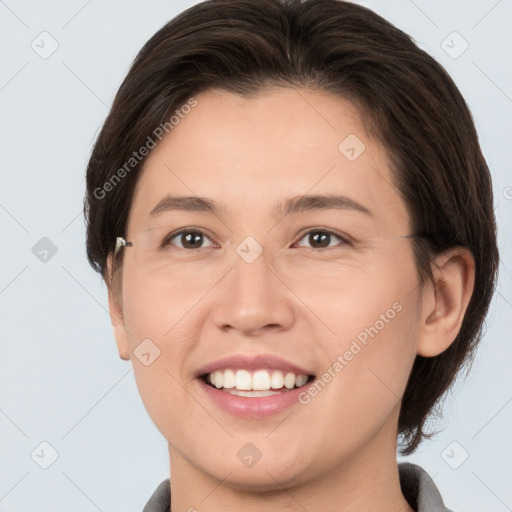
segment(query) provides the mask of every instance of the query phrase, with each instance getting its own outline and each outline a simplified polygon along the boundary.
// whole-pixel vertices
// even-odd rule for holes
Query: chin
[[[291,453],[286,457],[281,457],[268,449],[269,457],[262,454],[260,459],[251,464],[243,462],[243,451],[240,457],[242,462],[238,458],[225,460],[220,469],[218,460],[212,463],[214,470],[211,474],[215,479],[223,481],[223,485],[227,485],[235,489],[246,492],[269,492],[282,490],[283,487],[292,487],[301,483],[308,472],[308,465],[304,456],[298,457]]]

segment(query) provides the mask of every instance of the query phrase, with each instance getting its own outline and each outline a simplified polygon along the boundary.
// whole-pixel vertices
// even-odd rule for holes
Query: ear
[[[107,259],[107,266],[106,279],[108,291],[109,312],[119,355],[122,360],[130,360],[130,349],[128,337],[123,315],[121,300],[121,294],[117,291],[116,287],[110,285],[111,281],[113,256],[111,252]]]
[[[441,254],[434,259],[433,266],[433,272],[435,283],[435,287],[430,284],[425,286],[423,293],[421,329],[418,341],[417,353],[424,357],[431,357],[439,355],[452,344],[459,332],[465,313],[473,292],[475,275],[475,265],[473,256],[467,248],[457,247]]]

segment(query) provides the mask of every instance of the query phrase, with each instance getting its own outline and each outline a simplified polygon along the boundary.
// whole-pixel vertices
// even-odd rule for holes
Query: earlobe
[[[474,258],[468,248],[456,247],[436,257],[433,263],[433,273],[436,285],[425,288],[423,299],[422,323],[418,342],[417,353],[424,357],[434,357],[445,351],[453,342],[459,333],[467,307],[471,298],[474,286],[475,270]]]
[[[108,292],[109,312],[120,359],[129,360],[130,358],[130,348],[122,310],[122,306],[120,303],[120,299],[115,292],[111,284],[112,254],[110,254],[107,259],[107,268],[106,277]]]

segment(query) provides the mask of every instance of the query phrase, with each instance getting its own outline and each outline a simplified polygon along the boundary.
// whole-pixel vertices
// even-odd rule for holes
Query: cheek
[[[185,358],[195,340],[186,316],[187,312],[190,308],[183,296],[169,293],[169,288],[150,286],[148,282],[136,273],[130,273],[128,267],[123,274],[123,315],[130,345],[135,378],[141,397],[148,412],[157,426],[168,423],[169,416],[175,408],[171,406],[180,397],[182,390],[181,384],[184,380]]]
[[[194,304],[198,302],[200,296],[197,291],[185,286],[179,286],[146,276],[139,273],[131,266],[127,266],[123,275],[123,314],[126,326],[132,343],[137,343],[146,338],[150,338],[157,344],[163,348],[172,340],[174,346],[181,337],[177,335],[186,323],[188,313]]]
[[[402,246],[401,251],[389,251],[367,259],[361,258],[358,264],[345,265],[340,270],[338,275],[315,286],[305,280],[297,295],[307,298],[308,307],[331,332],[324,338],[328,348],[335,352],[357,337],[364,343],[365,339],[372,339],[372,333],[381,339],[380,332],[390,332],[389,326],[393,324],[396,329],[403,319],[417,316],[419,286],[417,274],[412,253],[408,247]],[[413,304],[413,311],[408,307]]]
[[[391,260],[383,264],[374,266],[373,270],[348,277],[344,287],[339,287],[337,296],[318,295],[316,305],[321,311],[320,300],[324,305],[322,317],[334,332],[322,339],[322,348],[326,372],[319,379],[329,381],[319,395],[317,402],[315,415],[327,410],[330,417],[328,423],[341,426],[355,438],[377,432],[398,404],[403,393],[416,355],[416,343],[419,327],[419,298],[421,297],[413,259],[397,256],[398,264]]]
[[[371,439],[381,438],[380,433],[386,430],[389,442],[394,442],[401,397],[405,389],[415,356],[416,307],[409,303],[387,310],[388,302],[387,298],[383,303],[385,307],[375,310],[379,315],[369,314],[365,327],[351,325],[350,329],[356,336],[340,336],[336,342],[323,349],[328,356],[323,374],[319,376],[319,381],[325,382],[325,386],[317,384],[318,390],[304,407],[309,409],[306,415],[313,431],[320,424],[324,425],[318,444],[322,446],[326,457],[332,457],[333,464],[341,457],[358,451]],[[386,314],[386,310],[388,323],[380,319],[380,313]],[[339,323],[339,330],[343,333],[343,325]],[[392,319],[390,311],[396,313]]]
[[[347,366],[347,382],[351,382],[351,387],[356,389],[357,403],[362,411],[366,418],[372,418],[374,428],[379,428],[392,412],[398,407],[403,396],[416,354],[417,323],[417,309],[414,301],[397,301],[394,308],[387,309],[384,315],[363,329],[356,340],[361,348],[358,363],[353,359],[351,366]],[[359,339],[364,339],[366,343],[359,343]]]
[[[150,352],[151,367],[154,374],[159,368],[159,375],[162,380],[168,379],[170,375],[180,382],[184,380],[186,369],[186,358],[197,342],[199,335],[200,323],[194,320],[194,310],[191,305],[198,301],[182,292],[178,293],[173,292],[173,287],[151,286],[144,280],[135,275],[126,280],[126,285],[123,289],[123,314],[131,350],[134,356],[134,370],[137,374],[138,368],[144,369],[144,364],[139,364],[139,354]],[[141,371],[141,375],[145,378],[147,372]]]

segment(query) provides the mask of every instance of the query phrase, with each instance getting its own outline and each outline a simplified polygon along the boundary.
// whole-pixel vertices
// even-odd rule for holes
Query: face
[[[354,106],[338,97],[306,89],[267,89],[251,99],[214,89],[197,96],[197,105],[149,155],[135,191],[126,234],[133,247],[124,248],[121,293],[118,310],[126,328],[116,333],[120,353],[132,359],[136,380],[147,411],[168,442],[173,470],[189,468],[221,480],[225,478],[235,486],[273,488],[276,482],[300,483],[343,468],[345,462],[395,453],[396,428],[401,398],[416,354],[422,298],[412,250],[409,214],[394,184],[384,147],[368,137]]]

